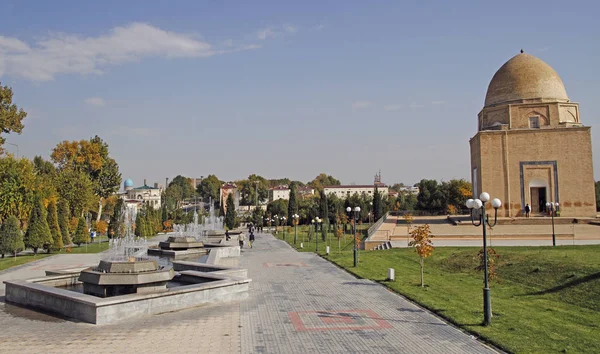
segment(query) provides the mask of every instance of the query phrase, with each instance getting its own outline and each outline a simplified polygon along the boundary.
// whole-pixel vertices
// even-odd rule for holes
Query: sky
[[[124,180],[131,177],[136,185],[157,182],[179,175],[198,177],[213,174],[228,182],[256,174],[269,178],[288,178],[308,182],[321,172],[333,175],[343,183],[370,184],[380,169],[383,182],[413,184],[424,178],[443,180],[470,177],[469,139],[476,133],[478,112],[482,109],[489,81],[499,67],[522,49],[550,64],[561,76],[570,99],[580,104],[581,123],[592,126],[593,164],[600,169],[600,141],[594,127],[600,127],[600,109],[596,103],[600,94],[600,27],[597,21],[600,3],[593,1],[429,1],[100,1],[68,1],[0,0],[0,81],[14,89],[14,102],[28,112],[22,135],[7,134],[7,142],[18,146],[20,156],[48,158],[53,147],[62,140],[82,140],[98,135],[109,144],[110,153],[118,162]],[[8,152],[17,153],[15,145],[5,145]]]

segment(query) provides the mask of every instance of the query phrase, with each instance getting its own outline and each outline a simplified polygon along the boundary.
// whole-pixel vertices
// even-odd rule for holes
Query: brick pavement
[[[253,249],[243,249],[240,266],[248,269],[252,279],[250,299],[240,304],[241,312],[241,347],[243,353],[491,353],[495,351],[376,283],[371,281],[358,279],[312,253],[298,253],[283,242],[267,234],[258,234]]]
[[[282,242],[267,234],[258,234],[254,249],[244,248],[241,259],[226,259],[229,264],[247,267],[252,278],[250,299],[239,303],[215,304],[108,325],[97,326],[63,319],[7,304],[0,298],[0,353],[121,353],[145,351],[155,353],[438,353],[493,353],[494,351],[378,284],[365,280],[359,280],[312,253],[298,253]],[[95,263],[98,255],[59,255],[0,274],[0,280],[41,275],[45,267],[66,266]],[[0,297],[4,292],[4,287],[0,287]]]

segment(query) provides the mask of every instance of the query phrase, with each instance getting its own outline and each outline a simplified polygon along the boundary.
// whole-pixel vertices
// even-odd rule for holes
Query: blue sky
[[[487,86],[495,71],[522,48],[550,64],[561,76],[571,100],[580,103],[582,123],[600,127],[599,109],[594,105],[600,93],[600,27],[597,23],[598,3],[545,1],[494,2],[472,1],[304,1],[300,2],[168,1],[0,1],[0,82],[14,87],[16,103],[29,112],[22,135],[8,135],[8,142],[18,144],[21,155],[46,157],[59,141],[86,139],[97,134],[108,142],[125,178],[162,182],[179,174],[199,177],[213,173],[225,180],[242,179],[255,172],[268,178],[288,177],[306,182],[322,171],[333,175],[345,183],[369,183],[380,168],[385,183],[414,183],[423,178],[448,179],[469,177],[469,140],[476,132],[476,116],[482,107]],[[594,166],[600,166],[600,143],[593,129]]]

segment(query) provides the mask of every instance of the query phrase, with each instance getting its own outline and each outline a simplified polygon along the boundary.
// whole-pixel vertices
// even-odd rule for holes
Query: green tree
[[[20,134],[23,128],[22,120],[27,116],[26,112],[19,108],[12,102],[13,96],[12,88],[6,86],[2,86],[0,82],[0,134],[9,134],[13,132]],[[3,151],[2,145],[5,143],[5,138],[0,135],[0,155]]]
[[[58,215],[56,202],[53,200],[51,200],[48,205],[47,212],[47,220],[50,230],[53,241],[51,245],[49,246],[49,250],[56,251],[60,251],[64,246],[63,242],[63,238],[59,224],[58,219]]]
[[[419,184],[419,193],[417,196],[417,209],[426,211],[434,213],[439,212],[445,212],[447,207],[446,197],[442,189],[440,184],[435,180],[422,179]]]
[[[597,211],[600,211],[600,181],[596,181],[598,182],[595,182],[595,187],[596,201],[596,205]]]
[[[382,197],[378,190],[378,186],[375,186],[374,194],[373,199],[373,218],[374,222],[378,220],[383,216],[383,212]]]
[[[88,231],[85,219],[83,217],[79,217],[77,227],[74,235],[72,241],[79,247],[81,244],[90,242],[90,236]]]
[[[0,253],[4,259],[5,254],[11,254],[16,257],[17,253],[21,251],[25,248],[22,233],[19,227],[19,220],[14,216],[12,215],[5,219],[0,228]]]
[[[277,218],[283,217],[281,216],[286,216],[288,211],[288,201],[283,199],[279,199],[272,202],[267,205],[267,213],[272,217],[276,215],[279,217]]]
[[[4,220],[12,215],[16,216],[19,220],[21,226],[25,225],[30,216],[34,201],[35,194],[34,191],[38,189],[38,181],[35,174],[33,166],[30,161],[24,158],[16,159],[10,155],[0,159],[0,221]]]
[[[71,169],[65,169],[60,171],[57,177],[57,190],[60,196],[66,200],[70,208],[70,215],[76,217],[82,216],[92,205],[94,198],[92,183],[88,176],[83,172]]]
[[[219,197],[220,188],[223,182],[219,180],[216,176],[211,174],[204,178],[198,185],[196,189],[197,192],[204,202],[209,202],[210,200],[214,201],[218,201]]]
[[[293,184],[290,187],[290,193],[288,203],[288,208],[287,219],[288,225],[293,226],[294,221],[292,216],[298,212],[298,207],[296,197],[296,186],[297,185]]]
[[[124,202],[122,198],[118,198],[114,208],[113,213],[110,217],[110,222],[108,228],[108,238],[119,238],[124,236]]]
[[[71,244],[71,240],[69,226],[70,213],[68,203],[65,199],[60,199],[58,203],[58,222],[60,229],[64,246],[67,246]]]
[[[27,230],[25,234],[24,241],[25,246],[33,249],[35,255],[39,248],[46,248],[53,244],[53,241],[50,229],[47,222],[47,213],[40,196],[36,194],[34,203],[29,220]]]
[[[235,228],[236,220],[236,214],[233,196],[233,193],[230,193],[227,198],[226,205],[225,226],[226,224],[227,228],[231,230],[231,229]]]
[[[327,196],[324,191],[321,191],[320,196],[320,218],[323,219],[323,224],[321,225],[322,239],[326,240],[327,233],[329,221],[328,208]]]
[[[248,180],[241,181],[237,181],[236,184],[240,190],[241,200],[241,205],[254,205],[257,203],[261,203],[268,200],[269,196],[268,191],[269,186],[269,182],[263,177],[253,174],[248,177]]]
[[[466,200],[472,196],[472,187],[471,183],[463,179],[454,179],[442,183],[441,188],[445,196],[447,207],[449,212],[453,214],[460,210],[464,208],[465,199]]]
[[[190,198],[194,196],[196,191],[192,185],[192,181],[190,178],[179,175],[178,175],[170,182],[168,187],[175,186],[179,186],[181,189],[181,195],[182,199],[186,199]]]
[[[321,191],[322,191],[325,186],[336,185],[341,185],[340,181],[329,175],[324,174],[326,173],[321,173],[310,182],[308,184],[316,190]]]

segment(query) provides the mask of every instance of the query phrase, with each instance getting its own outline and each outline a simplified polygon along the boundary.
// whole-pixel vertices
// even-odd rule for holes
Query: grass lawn
[[[286,229],[285,234],[280,226],[277,234],[270,232],[276,237],[286,241],[300,252],[315,252],[317,244],[317,238],[314,237],[314,226],[309,226],[303,225],[298,227],[296,244],[293,243],[295,232],[293,227]],[[348,229],[349,233],[344,235],[338,241],[333,232],[328,232],[325,240],[322,239],[321,229],[318,232],[318,239],[319,255],[326,255],[326,246],[330,246],[330,252],[337,252],[340,250],[352,251],[353,247],[353,241],[351,233],[351,228],[349,225]],[[366,231],[370,225],[366,224],[357,225],[357,229],[366,235]],[[299,248],[301,243],[303,244],[303,248]],[[309,228],[311,236],[309,238]]]
[[[522,353],[600,353],[600,246],[518,247],[494,247],[500,256],[497,263],[498,278],[490,283],[493,315],[491,326],[482,327],[483,315],[483,273],[475,270],[478,262],[475,258],[479,248],[463,247],[440,247],[435,249],[433,255],[425,260],[425,288],[420,287],[419,259],[414,249],[395,249],[383,251],[360,251],[359,266],[354,269],[350,238],[350,246],[338,253],[337,243],[326,258],[360,277],[378,281],[463,328],[509,352]],[[396,270],[396,282],[386,282],[388,267]],[[314,246],[305,247],[304,251],[314,250]],[[324,248],[319,247],[320,254],[324,254]]]
[[[51,255],[45,254],[39,254],[34,256],[33,254],[28,254],[24,255],[20,255],[15,258],[6,254],[5,258],[0,258],[0,271],[16,266],[28,263],[34,261],[42,259]]]

